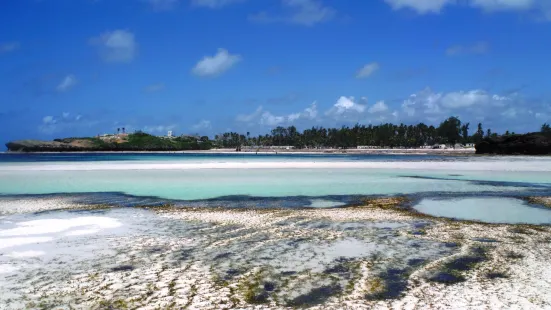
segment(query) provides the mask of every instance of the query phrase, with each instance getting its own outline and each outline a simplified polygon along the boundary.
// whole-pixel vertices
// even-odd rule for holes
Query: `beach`
[[[97,154],[130,154],[134,153],[145,154],[239,154],[286,154],[368,154],[376,155],[387,154],[396,154],[405,155],[409,154],[418,155],[425,155],[429,154],[438,155],[475,155],[475,148],[470,148],[428,149],[412,148],[390,149],[392,148],[369,149],[357,149],[353,148],[347,149],[322,148],[316,149],[290,149],[280,148],[276,149],[272,148],[243,148],[238,153],[235,149],[227,148],[214,148],[216,149],[204,150],[180,151],[96,151],[74,152],[70,151],[64,152],[31,152],[34,154]],[[12,152],[7,153],[16,154],[30,154],[26,152]]]
[[[46,162],[0,162],[0,303],[7,309],[35,308],[114,309],[280,309],[297,308],[320,309],[450,309],[507,308],[540,309],[551,308],[551,277],[548,258],[551,253],[551,181],[548,177],[551,163],[547,157],[382,157],[342,157],[330,155],[317,157],[226,157],[124,157],[99,157],[79,159],[55,156]]]

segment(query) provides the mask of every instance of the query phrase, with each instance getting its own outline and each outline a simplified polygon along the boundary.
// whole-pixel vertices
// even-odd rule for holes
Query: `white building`
[[[173,137],[173,131],[170,130],[169,132],[168,130],[167,137]]]
[[[376,149],[380,147],[376,146],[366,146],[360,145],[356,147],[358,148],[356,149]]]
[[[293,146],[271,146],[268,148],[273,149],[285,149],[287,150],[296,148]]]

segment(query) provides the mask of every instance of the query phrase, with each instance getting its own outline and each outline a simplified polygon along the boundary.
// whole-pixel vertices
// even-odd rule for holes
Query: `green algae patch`
[[[525,199],[530,203],[536,204],[551,208],[551,197],[529,197]]]
[[[453,284],[465,281],[466,279],[465,274],[474,269],[480,264],[489,260],[489,247],[477,246],[470,249],[468,254],[459,255],[441,264],[439,268],[427,278],[428,281],[446,284]]]

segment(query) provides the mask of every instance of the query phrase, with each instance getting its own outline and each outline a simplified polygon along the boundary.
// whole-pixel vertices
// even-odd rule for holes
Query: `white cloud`
[[[326,112],[326,115],[337,116],[343,115],[343,114],[352,112],[353,113],[363,113],[367,107],[365,105],[355,102],[354,97],[349,97],[341,96],[333,106],[331,109]]]
[[[406,8],[411,9],[415,11],[420,14],[434,13],[438,13],[447,5],[455,3],[455,0],[385,0],[385,2],[389,4],[394,10],[398,10]]]
[[[317,117],[318,113],[317,107],[317,103],[318,102],[314,101],[309,108],[306,108],[303,113],[303,116],[308,119],[314,119]]]
[[[151,6],[154,11],[168,11],[173,9],[178,5],[179,1],[180,0],[146,0]]]
[[[142,130],[145,132],[155,134],[153,133],[161,134],[165,134],[169,131],[174,129],[178,126],[174,125],[155,125],[151,126],[144,126]]]
[[[365,78],[370,76],[378,70],[380,66],[379,65],[377,62],[372,62],[374,63],[367,64],[357,71],[356,78]]]
[[[493,11],[516,10],[529,10],[533,8],[538,2],[543,2],[546,0],[471,0],[470,2],[471,6],[480,8],[487,11]]]
[[[51,115],[42,117],[42,122],[38,126],[38,130],[40,133],[49,135],[60,132],[67,132],[68,129],[72,131],[79,128],[89,128],[96,125],[101,122],[97,120],[85,120],[82,115],[78,114],[73,117],[71,112],[63,112],[58,116],[53,116]]]
[[[241,114],[237,115],[236,120],[240,122],[244,122],[247,123],[251,122],[256,119],[262,114],[263,108],[264,107],[260,106],[254,112],[250,114]]]
[[[211,126],[211,121],[207,120],[201,120],[200,122],[192,126],[192,129],[195,130],[200,130],[209,129],[213,126]]]
[[[145,87],[145,91],[148,92],[157,92],[162,91],[165,87],[166,86],[162,83],[158,83],[156,84],[152,84]]]
[[[309,107],[298,113],[294,113],[290,114],[286,117],[287,121],[291,123],[297,120],[303,119],[308,120],[313,120],[317,118],[318,114],[317,106],[317,102],[315,100]]]
[[[47,116],[43,117],[43,123],[46,124],[55,124],[56,122],[56,121],[53,116]]]
[[[103,34],[90,40],[90,43],[98,48],[100,55],[104,61],[115,63],[129,63],[134,59],[137,52],[137,44],[133,33],[125,30],[115,30],[115,31],[103,33]]]
[[[75,76],[71,74],[68,74],[60,83],[56,88],[57,91],[59,92],[63,92],[67,91],[73,87],[77,84],[77,80]]]
[[[6,53],[11,52],[17,50],[20,46],[19,42],[7,42],[3,43],[0,43],[0,53]]]
[[[548,115],[549,114],[538,112],[536,112],[535,115],[536,118],[539,119],[544,119],[544,120],[549,118]]]
[[[220,8],[222,7],[230,4],[245,1],[243,0],[193,0],[191,1],[192,5],[197,6],[205,7],[213,9]]]
[[[384,112],[388,110],[388,106],[383,102],[385,101],[380,101],[376,103],[376,104],[369,108],[368,112],[371,113],[379,113]]]
[[[285,122],[286,120],[285,116],[278,116],[274,115],[267,111],[262,114],[262,115],[260,119],[260,124],[263,125],[272,126],[276,126],[280,124]]]
[[[401,106],[402,115],[408,118],[416,117],[417,119],[426,118],[427,120],[438,119],[452,115],[471,115],[472,119],[480,116],[499,115],[503,109],[507,109],[512,103],[519,103],[514,97],[491,94],[483,90],[478,89],[466,91],[455,91],[446,93],[440,92],[435,92],[429,88],[425,89],[409,96],[408,98],[404,100]]]
[[[449,47],[446,51],[447,55],[452,56],[456,55],[475,54],[483,54],[489,51],[489,45],[487,42],[481,41],[482,42],[477,42],[472,45],[456,45]]]
[[[480,90],[473,90],[465,92],[463,91],[447,93],[441,99],[442,106],[449,108],[463,108],[486,103],[490,102],[491,96],[487,92]]]
[[[505,96],[493,95],[492,98],[492,100],[499,101],[509,101],[512,99],[509,97]]]
[[[336,11],[332,8],[324,5],[321,0],[282,0],[283,7],[287,12],[286,14],[278,15],[272,15],[266,12],[261,12],[257,14],[250,16],[250,20],[257,22],[269,23],[274,22],[283,22],[307,26],[312,26],[316,24],[328,21],[332,19],[336,16]]]
[[[241,55],[234,55],[230,54],[226,49],[219,48],[217,53],[213,56],[206,56],[196,64],[192,71],[195,75],[199,76],[208,77],[218,76],[232,67],[240,61],[241,61]]]
[[[309,26],[332,19],[335,15],[335,11],[331,8],[323,5],[321,1],[313,0],[284,0],[284,4],[295,11],[290,16],[289,22]]]
[[[508,108],[508,109],[502,112],[501,115],[508,118],[515,118],[517,116],[517,112],[515,108]]]
[[[261,125],[271,126],[275,126],[283,124],[290,124],[300,120],[313,120],[317,118],[318,114],[317,106],[317,102],[313,102],[311,105],[300,112],[283,115],[275,115],[269,111],[265,111],[262,107],[258,107],[253,113],[249,114],[242,114],[237,116],[236,119],[237,121],[251,124],[253,123],[257,123]]]
[[[447,6],[455,5],[462,6],[468,6],[486,11],[487,12],[509,11],[524,12],[533,12],[547,20],[551,20],[551,2],[548,0],[383,0],[395,10],[406,9],[411,9],[415,11],[419,14],[438,14]]]

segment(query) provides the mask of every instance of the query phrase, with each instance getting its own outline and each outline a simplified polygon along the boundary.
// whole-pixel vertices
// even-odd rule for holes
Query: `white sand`
[[[37,235],[57,233],[63,232],[78,227],[85,227],[87,232],[94,233],[102,229],[115,228],[120,227],[122,224],[114,218],[89,216],[87,217],[80,217],[68,219],[52,219],[36,220],[18,223],[16,228],[8,229],[0,231],[0,237],[26,236],[31,235]],[[77,230],[78,234],[82,234],[84,230]],[[69,236],[72,232],[68,232]]]
[[[46,254],[44,251],[41,251],[29,250],[27,251],[14,251],[6,255],[9,257],[16,258],[34,257],[41,256],[42,256]]]
[[[35,244],[47,242],[51,241],[54,239],[51,237],[20,237],[16,238],[0,238],[0,249],[10,248],[11,247],[15,247],[28,244]]]
[[[284,298],[291,298],[325,284],[328,279],[317,272],[332,265],[328,262],[340,256],[355,258],[361,267],[353,272],[354,278],[348,279],[333,273],[344,285],[350,281],[352,289],[331,297],[313,309],[445,309],[545,309],[551,307],[551,286],[549,266],[551,231],[544,227],[524,233],[513,233],[510,225],[492,225],[452,223],[435,219],[424,235],[411,235],[411,217],[404,213],[366,207],[344,209],[278,210],[158,209],[157,214],[135,209],[111,209],[105,216],[139,229],[126,229],[122,234],[63,239],[67,230],[57,232],[65,242],[52,244],[44,256],[34,245],[27,245],[22,249],[11,249],[0,263],[0,280],[6,274],[6,280],[0,286],[0,301],[13,300],[5,309],[23,309],[28,301],[70,305],[75,309],[96,309],[101,301],[121,300],[133,308],[145,309],[168,308],[173,301],[176,308],[201,309],[239,308],[244,309],[284,309]],[[434,246],[433,241],[460,242],[463,253],[471,246],[482,244],[473,238],[491,238],[501,242],[492,244],[491,258],[465,274],[468,281],[448,286],[427,281],[424,274],[451,256],[443,256],[418,269],[412,275],[402,298],[379,301],[367,301],[364,296],[374,289],[372,283],[378,276],[378,268],[395,260],[407,261],[411,254],[423,255],[431,251],[439,252],[445,248]],[[258,276],[261,281],[281,281],[278,287],[290,295],[279,295],[278,304],[272,301],[259,305],[244,303],[243,286]],[[59,212],[42,215],[59,219],[95,218],[99,216]],[[278,280],[268,273],[274,269],[299,271],[298,278],[284,277],[277,272]],[[488,280],[485,275],[488,271],[505,271],[511,278]],[[220,284],[220,276],[224,276],[227,269],[241,270],[242,274],[227,279],[227,285]],[[20,224],[39,221],[21,221],[15,215],[7,218],[15,227],[30,226]],[[511,260],[504,255],[509,251],[525,254],[522,258]],[[72,226],[74,232],[86,230],[85,226],[77,226],[61,223],[63,227]],[[111,267],[132,265],[134,269],[112,271]],[[9,228],[1,231],[18,238],[20,233]],[[383,250],[379,259],[369,256],[377,248]],[[52,231],[36,224],[31,232]],[[391,230],[375,231],[376,227],[395,227]],[[33,267],[28,263],[36,259],[41,265]],[[215,254],[231,254],[218,259]],[[62,265],[56,259],[65,257]],[[49,271],[38,273],[38,267]],[[97,249],[112,249],[111,253]],[[417,250],[413,243],[423,247]],[[230,302],[231,297],[240,301]]]
[[[341,161],[284,161],[262,162],[249,161],[237,162],[148,162],[88,162],[74,163],[24,164],[0,166],[0,171],[80,171],[103,170],[187,170],[210,169],[398,169],[431,170],[474,171],[513,171],[536,172],[551,172],[551,158],[537,158],[521,160],[517,159],[500,158],[495,160],[484,159],[480,160],[450,161],[415,161],[393,162],[375,162],[359,161],[355,162]]]

